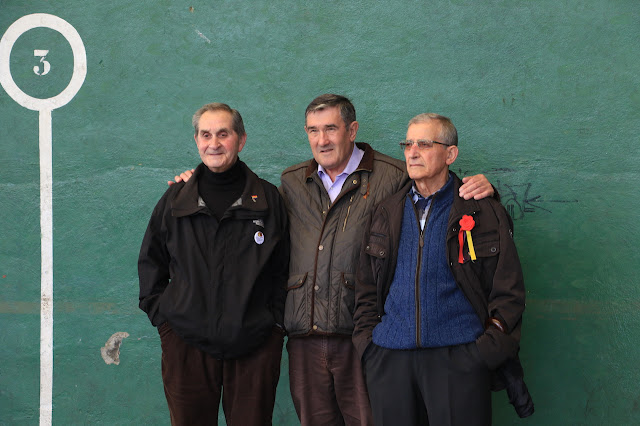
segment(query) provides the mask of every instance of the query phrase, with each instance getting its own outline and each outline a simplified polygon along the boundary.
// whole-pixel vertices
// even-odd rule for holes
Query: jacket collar
[[[451,172],[451,174],[454,180],[454,200],[451,211],[450,217],[453,221],[465,214],[472,214],[481,210],[480,204],[477,200],[473,199],[467,200],[459,196],[459,189],[462,184],[462,182],[459,178],[455,173]]]
[[[357,168],[356,171],[364,170],[369,172],[373,170],[374,154],[374,150],[366,143],[356,142],[356,146],[364,151],[364,155]],[[312,158],[308,163],[305,174],[305,179],[309,178],[315,173],[317,173],[318,168],[318,164],[315,159]]]
[[[177,217],[192,215],[202,211],[208,211],[198,192],[198,182],[206,166],[202,162],[196,169],[191,179],[184,184],[178,191],[171,203],[171,208],[172,216]],[[240,209],[259,212],[268,210],[268,206],[263,188],[257,175],[250,170],[247,165],[238,159],[239,162],[246,176],[246,182],[241,196],[231,205],[229,209]]]
[[[473,199],[467,200],[459,196],[459,189],[462,184],[462,182],[454,172],[450,171],[453,181],[453,185],[454,197],[450,215],[452,219],[458,218],[465,214],[471,214],[480,210],[480,205],[477,200]],[[411,190],[413,184],[413,180],[409,180],[400,191],[389,198],[390,201],[395,203],[399,202],[404,203],[404,199]]]

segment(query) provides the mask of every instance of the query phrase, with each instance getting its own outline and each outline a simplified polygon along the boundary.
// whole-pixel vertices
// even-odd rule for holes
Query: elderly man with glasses
[[[354,343],[362,358],[375,425],[415,424],[491,425],[491,376],[506,362],[517,363],[520,381],[522,371],[517,358],[525,299],[523,276],[512,234],[512,221],[503,206],[493,198],[465,200],[459,196],[460,179],[448,169],[458,156],[457,130],[448,118],[435,114],[420,114],[409,122],[406,140],[400,143],[403,148],[410,181],[404,188],[381,203],[375,210],[365,231],[356,283],[356,301]]]

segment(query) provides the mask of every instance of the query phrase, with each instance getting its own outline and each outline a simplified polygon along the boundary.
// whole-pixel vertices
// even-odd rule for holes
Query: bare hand
[[[174,176],[175,183],[183,182],[181,181],[187,182],[191,177],[192,176],[195,169],[191,169],[181,173],[179,176]],[[169,186],[173,184],[174,182],[174,181],[169,181],[167,182]]]
[[[459,189],[459,195],[466,200],[473,198],[477,200],[494,195],[494,190],[491,184],[483,174],[478,174],[478,175],[462,178],[463,184]]]

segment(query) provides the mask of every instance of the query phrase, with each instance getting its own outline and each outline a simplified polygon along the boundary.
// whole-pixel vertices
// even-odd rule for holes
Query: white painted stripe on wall
[[[52,185],[52,127],[51,110],[40,110],[39,117],[40,185],[41,235],[41,320],[40,355],[40,425],[51,425],[52,421],[53,356],[53,240]]]
[[[39,111],[40,194],[41,224],[41,324],[40,347],[40,425],[47,426],[52,425],[53,354],[53,224],[52,201],[52,110],[65,105],[73,98],[83,84],[87,70],[86,52],[82,41],[76,29],[60,17],[48,14],[37,13],[24,16],[13,23],[7,30],[0,41],[0,83],[5,90],[17,103],[26,108]],[[61,33],[70,44],[73,52],[74,62],[73,74],[67,87],[59,95],[46,99],[33,98],[21,90],[13,81],[10,70],[10,55],[14,44],[20,35],[31,29],[39,27],[50,28]],[[34,56],[42,55],[42,49],[34,49]]]

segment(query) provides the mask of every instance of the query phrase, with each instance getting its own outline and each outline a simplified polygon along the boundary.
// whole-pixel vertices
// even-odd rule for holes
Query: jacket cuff
[[[477,348],[482,359],[490,370],[494,370],[510,358],[514,358],[517,354],[519,347],[517,340],[494,327],[489,327],[476,341]]]
[[[372,333],[362,333],[357,336],[354,336],[352,339],[357,352],[361,360],[367,348],[372,340]]]
[[[159,294],[157,295],[150,296],[140,301],[139,306],[142,310],[146,312],[150,321],[153,326],[158,327],[168,320],[159,312],[160,296]]]

